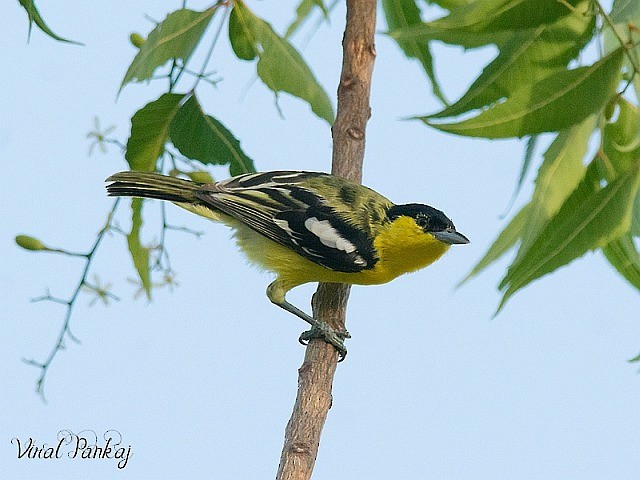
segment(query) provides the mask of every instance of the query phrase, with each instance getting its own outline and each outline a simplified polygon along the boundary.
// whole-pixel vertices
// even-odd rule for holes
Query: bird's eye
[[[427,217],[423,216],[418,216],[415,221],[418,226],[422,228],[426,228],[429,224],[429,220]]]

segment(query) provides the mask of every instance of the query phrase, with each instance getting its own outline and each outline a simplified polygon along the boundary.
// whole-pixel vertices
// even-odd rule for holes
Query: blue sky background
[[[1,354],[0,463],[5,479],[274,478],[287,422],[295,399],[297,371],[305,351],[296,341],[305,324],[270,304],[263,293],[271,278],[246,264],[224,228],[169,205],[170,222],[206,232],[202,239],[169,231],[168,244],[180,286],[173,294],[158,290],[153,303],[132,300],[135,290],[125,279],[134,276],[123,236],[107,237],[93,268],[122,300],[106,308],[81,297],[71,322],[81,345],[69,344],[53,363],[46,381],[47,405],[33,392],[38,370],[22,363],[21,358],[44,359],[53,345],[63,319],[63,306],[28,301],[50,289],[55,296],[68,297],[79,277],[82,263],[73,258],[24,251],[14,245],[15,234],[29,233],[54,246],[83,251],[90,247],[112,203],[104,193],[104,178],[126,166],[118,149],[88,157],[87,135],[97,114],[104,125],[117,124],[116,137],[126,141],[131,114],[161,93],[161,84],[126,86],[116,103],[117,88],[135,52],[127,37],[133,30],[144,34],[152,27],[142,15],[161,20],[178,2],[164,8],[157,2],[41,2],[41,12],[55,32],[86,43],[84,47],[56,43],[35,30],[27,46],[27,18],[17,2],[9,2],[1,19],[0,138],[3,172],[0,178]],[[639,367],[626,362],[640,351],[637,293],[609,267],[600,253],[591,254],[518,293],[497,318],[491,319],[500,298],[495,288],[508,263],[503,260],[461,289],[453,288],[487,250],[504,223],[499,217],[509,203],[521,165],[523,145],[514,141],[481,141],[446,135],[400,118],[438,109],[418,63],[407,61],[389,39],[379,34],[363,182],[397,202],[424,202],[444,210],[473,243],[453,249],[434,266],[383,286],[353,288],[348,310],[349,358],[339,366],[334,385],[334,400],[322,438],[314,478],[559,479],[636,478],[640,468]],[[282,120],[267,89],[253,80],[255,65],[232,60],[224,34],[210,63],[223,79],[216,90],[203,85],[199,95],[207,110],[235,133],[260,170],[285,169],[328,170],[331,156],[330,130],[303,102],[281,95]],[[18,460],[12,437],[51,444],[60,430],[118,430],[133,453],[126,468],[118,471],[115,460]],[[303,50],[314,71],[333,99],[339,74],[344,11],[339,9]],[[438,71],[448,97],[454,100],[475,77],[491,50],[462,55],[459,50],[437,47]],[[292,19],[295,2],[262,1],[248,4],[281,32]],[[293,303],[306,309],[315,286],[302,286],[289,295]],[[159,206],[149,202],[144,213],[149,225],[159,220]],[[128,208],[121,208],[119,223],[128,229]],[[157,226],[144,234],[148,243],[157,238]],[[520,205],[532,191],[529,183],[519,197]]]

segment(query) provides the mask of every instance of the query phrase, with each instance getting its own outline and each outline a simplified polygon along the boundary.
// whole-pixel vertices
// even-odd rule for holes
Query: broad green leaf
[[[505,43],[498,45],[500,52],[498,56],[484,68],[483,72],[474,82],[465,94],[456,102],[442,111],[430,116],[430,118],[441,118],[454,116],[489,105],[501,99],[510,97],[512,93],[524,84],[534,84],[554,73],[565,68],[569,61],[573,59],[592,37],[595,20],[590,1],[584,1],[577,7],[575,12],[562,18],[556,23],[522,31],[516,31]]]
[[[422,22],[419,9],[414,0],[382,0],[383,9],[389,30],[394,30],[414,25],[420,25]],[[428,42],[413,39],[407,40],[397,40],[398,45],[403,51],[407,57],[418,59],[422,65],[432,85],[434,95],[446,106],[447,102],[440,88],[435,75],[432,57]]]
[[[333,124],[334,114],[330,99],[315,78],[312,72],[300,54],[288,41],[276,34],[271,25],[254,15],[242,2],[238,1],[233,7],[239,25],[235,32],[245,32],[259,44],[258,55],[257,73],[266,86],[276,93],[283,91],[306,101],[317,116],[326,120],[329,124]]]
[[[522,259],[531,246],[536,240],[547,223],[560,209],[565,201],[581,181],[584,176],[585,170],[583,160],[588,148],[589,139],[595,127],[595,120],[592,116],[581,124],[560,132],[544,154],[542,164],[539,169],[535,184],[535,189],[530,202],[530,214],[527,220],[522,237],[522,241],[514,265]]]
[[[534,85],[526,84],[515,90],[511,96],[502,103],[494,105],[473,118],[456,123],[445,124],[432,122],[428,117],[417,117],[430,126],[446,132],[475,137],[496,138],[520,137],[544,132],[559,131],[581,122],[594,113],[599,111],[614,94],[620,78],[620,69],[623,53],[620,48],[592,65],[554,74]]]
[[[506,227],[502,231],[482,258],[465,278],[457,284],[460,286],[479,273],[501,257],[513,247],[523,234],[523,230],[529,214],[529,205],[525,205],[512,219]]]
[[[631,234],[627,233],[614,240],[601,249],[609,262],[623,277],[637,289],[640,290],[640,254],[636,248]]]
[[[26,11],[28,16],[29,26],[28,33],[28,37],[30,40],[33,22],[40,28],[43,33],[58,41],[79,45],[84,45],[78,42],[61,37],[56,34],[49,28],[36,7],[34,0],[19,0],[19,2]]]
[[[549,221],[544,229],[519,262],[511,267],[500,285],[504,295],[499,307],[498,312],[514,293],[536,279],[553,271],[580,257],[590,250],[603,247],[630,230],[633,200],[638,190],[640,164],[597,191],[598,185],[590,175],[588,170],[583,181],[569,197],[554,217]]]
[[[151,297],[151,286],[149,258],[149,249],[143,246],[140,241],[140,233],[143,223],[141,211],[142,210],[143,200],[139,198],[134,198],[131,203],[132,215],[132,225],[130,233],[127,236],[128,247],[133,261],[134,266],[139,276],[143,288],[149,300]]]
[[[227,128],[214,118],[204,113],[196,97],[192,95],[179,109],[170,125],[169,134],[173,145],[186,157],[197,160],[204,164],[223,165],[229,165],[230,175],[234,176],[244,173],[255,172],[253,160],[244,153],[239,142]]]
[[[163,151],[165,143],[168,137],[169,126],[178,110],[184,94],[165,93],[158,99],[147,104],[132,116],[132,123],[131,134],[127,142],[125,157],[130,166],[131,170],[154,171],[156,161]]]
[[[201,12],[185,9],[180,9],[169,14],[166,19],[156,26],[149,34],[146,41],[139,50],[127,71],[120,87],[121,90],[126,84],[134,81],[139,82],[150,79],[157,68],[161,67],[171,59],[180,59],[186,64],[205,31],[217,7],[215,6]]]
[[[248,26],[247,22],[241,20],[241,14],[237,8],[232,8],[229,20],[229,37],[232,48],[235,54],[239,59],[248,61],[256,58],[259,54],[258,45],[258,41],[253,31]]]
[[[324,0],[302,0],[296,9],[296,17],[286,30],[284,38],[289,39],[309,17],[313,11],[314,6],[318,8],[327,22],[329,18],[329,12],[323,1]]]

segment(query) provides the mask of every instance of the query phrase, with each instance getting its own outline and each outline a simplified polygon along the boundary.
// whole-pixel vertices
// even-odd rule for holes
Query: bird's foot
[[[337,330],[331,327],[327,324],[323,322],[317,322],[312,325],[311,329],[302,333],[299,338],[299,342],[304,345],[308,345],[308,343],[311,339],[318,338],[322,339],[334,347],[338,351],[339,357],[339,362],[343,361],[347,354],[347,350],[344,344],[344,340],[352,337],[347,330]]]

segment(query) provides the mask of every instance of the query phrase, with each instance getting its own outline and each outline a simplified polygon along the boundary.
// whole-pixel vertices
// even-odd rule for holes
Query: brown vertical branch
[[[376,0],[347,0],[346,26],[343,41],[343,62],[338,94],[337,117],[332,129],[333,143],[332,173],[356,181],[361,182],[365,145],[365,131],[370,112],[369,102],[371,79],[375,57],[374,37],[376,18]],[[307,347],[303,363],[299,370],[297,399],[285,432],[285,440],[277,476],[278,480],[298,480],[311,478],[323,426],[332,403],[332,384],[339,356],[332,346],[319,339],[312,339]],[[343,329],[345,325],[346,306],[349,294],[349,286],[337,284],[320,284],[312,302],[314,317],[329,324],[334,328]]]

